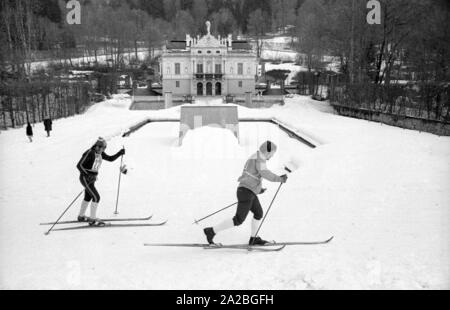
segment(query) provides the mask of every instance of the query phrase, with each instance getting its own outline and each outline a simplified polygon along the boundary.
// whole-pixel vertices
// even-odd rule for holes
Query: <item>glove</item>
[[[260,194],[264,194],[265,193],[267,189],[263,188],[262,187]]]
[[[120,157],[121,156],[125,155],[126,151],[125,153],[125,149],[121,149],[118,153]]]
[[[288,176],[287,175],[283,175],[279,178],[281,178],[281,183],[286,183],[288,179]]]

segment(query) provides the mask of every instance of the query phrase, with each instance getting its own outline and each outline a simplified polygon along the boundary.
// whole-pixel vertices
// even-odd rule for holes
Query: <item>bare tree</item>
[[[265,16],[261,9],[257,9],[257,10],[251,13],[248,20],[247,28],[250,35],[254,36],[256,42],[257,52],[257,57],[260,58],[261,56],[264,42],[263,39],[266,34],[268,30],[267,22],[267,16]]]

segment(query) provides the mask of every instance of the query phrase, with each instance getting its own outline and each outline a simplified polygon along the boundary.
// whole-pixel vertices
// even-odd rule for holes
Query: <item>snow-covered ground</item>
[[[110,55],[98,55],[97,58],[94,56],[87,56],[75,58],[70,58],[73,65],[77,66],[83,65],[89,62],[95,62],[96,58],[99,64],[107,64],[109,59],[113,57]],[[51,62],[58,63],[58,61],[44,60],[38,61],[32,62],[30,68],[32,72],[38,70],[45,69]],[[125,63],[129,64],[131,60],[133,60],[136,56],[135,51],[129,51],[131,52],[124,53],[123,56]],[[137,57],[142,60],[148,57],[149,53],[147,49],[142,49],[142,48],[138,50]],[[162,50],[155,50],[155,57],[160,54],[161,54]],[[68,58],[66,61],[69,62]]]
[[[327,103],[316,103],[305,97],[295,96],[284,105],[262,110],[239,108],[240,117],[275,117],[321,144],[314,150],[291,139],[271,124],[240,124],[240,145],[229,130],[204,128],[189,132],[180,148],[177,144],[178,123],[149,124],[127,138],[120,137],[127,128],[147,118],[179,118],[180,107],[160,111],[129,111],[131,100],[124,96],[96,105],[83,115],[55,121],[51,139],[46,137],[41,124],[35,126],[35,142],[28,143],[23,128],[0,133],[0,289],[294,289],[449,289],[450,233],[450,138],[431,135],[334,115]],[[279,151],[269,166],[278,172],[286,161],[294,157],[301,162],[301,167],[282,188],[261,232],[262,237],[279,241],[305,241],[336,237],[329,245],[309,247],[289,247],[278,253],[249,253],[241,251],[143,247],[143,243],[166,242],[205,242],[202,229],[234,215],[230,209],[197,226],[193,221],[235,201],[236,182],[247,157],[268,137],[279,145]],[[154,221],[169,219],[164,227],[109,229],[45,233],[46,229],[38,223],[55,220],[81,190],[75,165],[83,152],[91,146],[99,135],[109,139],[107,152],[111,154],[125,145],[127,152],[125,159],[130,171],[122,180],[119,209],[121,217],[154,215]],[[99,213],[100,217],[111,217],[115,206],[119,162],[112,163],[103,162],[97,186],[102,197]],[[250,230],[249,219],[242,226],[218,235],[215,241],[224,243],[247,242]],[[265,182],[268,191],[259,198],[266,210],[278,186]],[[64,218],[76,218],[79,206],[79,201]]]
[[[264,39],[264,44],[263,48],[265,49],[272,50],[281,50],[290,49],[293,43],[297,41],[297,39],[292,37],[286,36],[275,36],[275,37],[268,39]]]
[[[266,66],[266,72],[273,70],[289,70],[290,72],[285,82],[286,85],[290,85],[294,80],[294,79],[298,72],[305,72],[309,70],[306,67],[297,65],[294,63],[290,63],[276,64],[268,63],[264,66]]]
[[[268,59],[275,60],[288,61],[295,62],[297,59],[298,53],[294,51],[282,50],[271,50],[267,49],[262,51],[261,56],[262,59]]]

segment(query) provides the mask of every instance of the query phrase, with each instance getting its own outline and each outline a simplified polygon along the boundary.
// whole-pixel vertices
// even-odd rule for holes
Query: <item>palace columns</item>
[[[216,95],[215,90],[215,84],[216,82],[213,74],[213,78],[211,82],[212,84],[212,95],[214,96]],[[214,74],[215,72],[215,58],[213,55],[212,62],[212,66],[211,70],[212,72],[210,73]]]

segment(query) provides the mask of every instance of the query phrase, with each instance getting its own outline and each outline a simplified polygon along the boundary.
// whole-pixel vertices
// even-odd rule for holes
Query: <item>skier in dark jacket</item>
[[[78,222],[88,222],[92,226],[105,226],[105,223],[99,220],[96,215],[98,204],[100,201],[100,196],[95,186],[99,170],[103,160],[111,162],[115,161],[121,156],[125,155],[125,150],[123,149],[113,156],[109,156],[104,152],[107,146],[106,142],[103,138],[99,138],[92,148],[86,151],[77,165],[77,167],[80,172],[80,181],[85,189],[85,196],[83,200],[78,218]],[[92,200],[91,207],[90,217],[85,216],[88,205]]]
[[[33,135],[33,130],[31,124],[28,122],[26,129],[26,134],[30,141],[30,143],[34,141],[32,141]]]
[[[251,236],[249,241],[249,245],[263,245],[269,243],[256,235],[263,217],[263,210],[258,199],[257,195],[264,193],[266,191],[262,187],[262,178],[272,182],[277,182],[286,183],[288,178],[287,175],[278,176],[266,168],[266,161],[271,159],[276,152],[277,148],[274,143],[268,141],[261,145],[260,149],[248,159],[244,168],[242,176],[239,179],[239,185],[237,191],[238,204],[236,214],[232,219],[227,220],[216,226],[203,229],[209,244],[214,244],[213,238],[218,233],[227,229],[243,224],[250,211],[254,215],[251,227]]]

